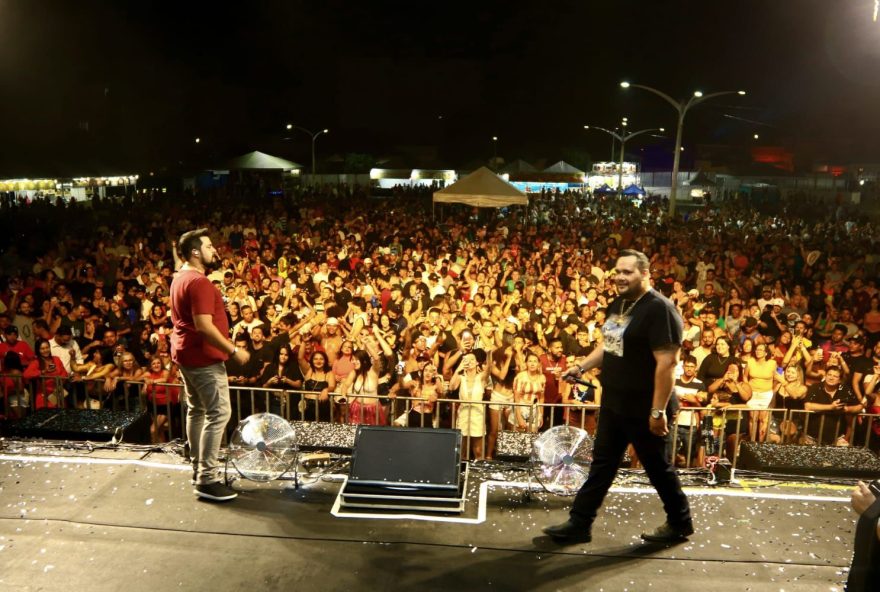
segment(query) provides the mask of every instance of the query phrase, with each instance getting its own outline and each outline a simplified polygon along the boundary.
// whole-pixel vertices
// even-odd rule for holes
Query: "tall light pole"
[[[315,144],[318,136],[329,133],[329,129],[325,129],[314,132],[300,126],[291,124],[286,124],[286,130],[296,129],[305,133],[311,137],[311,154],[312,162],[311,171],[313,178],[316,173],[316,151]]]
[[[499,138],[497,136],[493,136],[492,138],[493,144],[493,162],[492,166],[497,169],[497,147]]]
[[[669,217],[675,216],[678,180],[678,173],[680,157],[683,126],[685,115],[690,108],[715,97],[733,94],[743,95],[747,94],[744,90],[734,91],[724,91],[716,92],[705,95],[700,91],[694,92],[692,96],[686,100],[675,100],[669,95],[659,90],[649,86],[624,82],[619,83],[622,88],[634,87],[646,90],[664,99],[678,112],[678,116],[671,185],[669,208]]]
[[[652,128],[640,130],[627,134],[626,129],[628,122],[627,118],[623,118],[621,125],[621,132],[619,135],[617,132],[600,127],[595,126],[585,125],[583,129],[601,131],[610,135],[620,143],[620,155],[618,171],[618,190],[619,196],[622,196],[623,190],[623,184],[622,180],[623,172],[623,166],[625,155],[625,145],[628,140],[645,133],[656,131],[664,132],[665,128]]]

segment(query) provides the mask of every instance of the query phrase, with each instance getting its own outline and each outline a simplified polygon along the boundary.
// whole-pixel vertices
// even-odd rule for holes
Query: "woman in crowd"
[[[145,391],[148,403],[148,409],[152,417],[151,430],[151,441],[155,443],[168,442],[171,424],[181,417],[180,398],[180,387],[170,385],[174,380],[175,372],[164,369],[160,358],[156,357],[151,360],[148,368],[142,377],[145,384]]]
[[[793,338],[792,333],[788,330],[784,330],[781,334],[778,340],[774,343],[769,344],[770,357],[776,361],[778,367],[782,367],[785,365],[784,361],[788,352],[792,345]]]
[[[65,407],[65,393],[64,386],[68,374],[63,364],[59,358],[51,354],[51,347],[48,341],[44,339],[37,339],[35,343],[35,349],[37,356],[23,372],[23,378],[36,380],[34,409]]]
[[[273,361],[266,366],[257,383],[264,388],[288,391],[301,389],[303,385],[303,377],[298,364],[291,354],[291,349],[289,345],[281,345],[275,353]],[[287,392],[270,395],[269,409],[273,413],[287,417],[296,418],[289,406],[289,401],[299,401],[300,396]]]
[[[747,360],[745,367],[745,378],[752,390],[752,394],[747,403],[748,407],[753,410],[750,414],[750,437],[752,441],[763,442],[766,437],[770,416],[769,410],[772,405],[774,394],[774,380],[777,376],[777,364],[775,359],[769,356],[768,346],[762,342],[755,346],[754,356]]]
[[[433,411],[438,399],[442,398],[445,393],[445,384],[435,365],[427,360],[424,366],[415,379],[410,381],[409,394],[414,400],[407,416],[407,426],[412,427],[434,427],[434,418]]]
[[[104,381],[116,367],[112,362],[104,359],[101,351],[95,350],[91,352],[87,361],[80,365],[71,360],[72,369],[81,375],[85,385],[86,397],[84,401],[76,401],[77,407],[91,408],[100,408],[104,395],[103,391]]]
[[[337,384],[341,384],[350,374],[354,368],[354,343],[347,339],[342,341],[339,351],[335,360],[332,364],[332,368],[334,375]]]
[[[114,299],[109,302],[109,313],[107,316],[107,326],[116,331],[118,338],[124,342],[127,342],[132,331],[132,323],[123,309],[124,302],[120,303]]]
[[[525,355],[525,368],[516,375],[513,384],[514,399],[513,426],[516,431],[536,433],[542,424],[543,414],[540,406],[544,404],[544,393],[546,385],[546,377],[542,369],[540,359],[537,354],[530,352]]]
[[[513,383],[519,369],[525,367],[524,346],[524,341],[521,335],[515,335],[511,344],[504,348],[496,350],[493,354],[491,374],[493,379],[493,388],[490,396],[489,415],[489,431],[486,454],[486,459],[493,459],[495,455],[498,435],[502,427],[508,425],[514,399]]]
[[[737,442],[745,437],[748,426],[743,415],[740,410],[747,409],[748,402],[752,395],[751,386],[743,379],[742,366],[736,361],[729,363],[723,376],[715,380],[708,386],[709,406],[722,411],[714,416],[713,425],[716,431],[716,437],[721,437],[722,433],[726,438],[726,452],[728,458],[734,458]]]
[[[353,353],[353,368],[344,381],[342,392],[348,404],[348,422],[352,424],[387,425],[387,418],[384,406],[380,403],[378,393],[378,376],[372,368],[372,363],[369,355],[366,351],[360,350]]]
[[[303,365],[307,344],[304,340],[299,347],[299,355],[300,365],[304,375],[303,389],[304,393],[299,408],[305,421],[318,421],[327,422],[331,421],[330,394],[335,391],[337,383],[326,353],[321,350],[313,350],[309,356],[307,363]]]
[[[755,344],[753,340],[748,338],[744,338],[737,351],[737,357],[745,369],[750,360],[754,359]]]
[[[729,365],[733,363],[740,364],[740,361],[735,357],[731,351],[731,340],[724,336],[717,338],[713,347],[714,351],[707,356],[702,362],[698,371],[698,377],[709,389],[714,381],[721,385],[722,380],[728,372]]]
[[[786,366],[782,375],[776,378],[774,388],[777,398],[777,406],[786,410],[787,416],[779,425],[779,435],[782,443],[792,443],[804,424],[804,404],[807,390],[802,369],[796,365]]]
[[[482,459],[484,452],[484,438],[486,431],[485,407],[482,403],[485,397],[486,384],[489,378],[490,366],[488,355],[481,367],[474,352],[470,352],[462,356],[459,364],[452,376],[449,386],[449,390],[458,390],[460,403],[457,410],[456,428],[460,430],[464,439],[463,451],[465,459]]]
[[[863,329],[866,336],[866,343],[865,348],[870,351],[876,343],[880,342],[880,297],[875,295],[870,298],[869,305],[869,310],[865,312],[863,319]]]
[[[106,398],[104,402],[104,408],[132,410],[138,407],[140,402],[139,391],[139,383],[144,375],[144,371],[138,364],[132,352],[124,352],[121,358],[121,367],[113,369],[104,381],[104,390]]]

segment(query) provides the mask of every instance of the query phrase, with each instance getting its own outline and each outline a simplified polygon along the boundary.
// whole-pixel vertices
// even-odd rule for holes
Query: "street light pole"
[[[659,90],[649,86],[638,84],[633,84],[625,81],[620,83],[621,88],[633,87],[646,90],[664,99],[677,111],[678,115],[676,138],[674,153],[669,206],[669,217],[675,216],[678,181],[678,175],[684,119],[688,110],[692,107],[715,97],[732,94],[745,95],[745,90],[733,91],[721,91],[705,95],[698,90],[687,100],[675,100],[669,95]]]
[[[601,131],[610,135],[620,143],[620,157],[618,171],[618,190],[619,196],[622,196],[623,190],[623,184],[622,180],[623,174],[623,166],[625,155],[625,146],[626,142],[633,138],[642,134],[657,131],[664,132],[666,128],[649,128],[626,134],[625,131],[628,122],[625,117],[622,123],[622,133],[619,134],[614,131],[604,128],[595,126],[585,125],[584,129]]]
[[[329,129],[325,129],[314,132],[300,126],[291,124],[286,124],[286,130],[296,129],[305,133],[311,137],[311,157],[312,161],[311,166],[311,172],[314,182],[314,177],[316,173],[316,139],[322,134],[329,133]]]

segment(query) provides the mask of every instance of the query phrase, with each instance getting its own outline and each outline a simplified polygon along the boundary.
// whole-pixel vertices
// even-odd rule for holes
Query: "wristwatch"
[[[662,409],[652,408],[650,414],[651,419],[659,419],[663,416],[664,410]]]

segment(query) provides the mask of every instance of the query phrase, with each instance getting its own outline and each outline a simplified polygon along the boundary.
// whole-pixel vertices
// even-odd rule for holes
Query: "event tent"
[[[610,187],[607,183],[603,183],[603,184],[592,191],[595,193],[614,193],[616,190]]]
[[[560,161],[544,169],[543,173],[552,173],[570,175],[582,175],[586,173],[564,161]]]
[[[460,203],[476,207],[496,208],[514,205],[528,205],[528,196],[484,166],[447,187],[433,193],[433,203]]]
[[[295,170],[302,169],[303,166],[294,162],[258,151],[252,151],[252,152],[239,156],[231,160],[227,165],[230,170]]]
[[[637,196],[646,194],[645,190],[639,187],[635,183],[631,184],[623,190],[623,194],[629,196]]]

